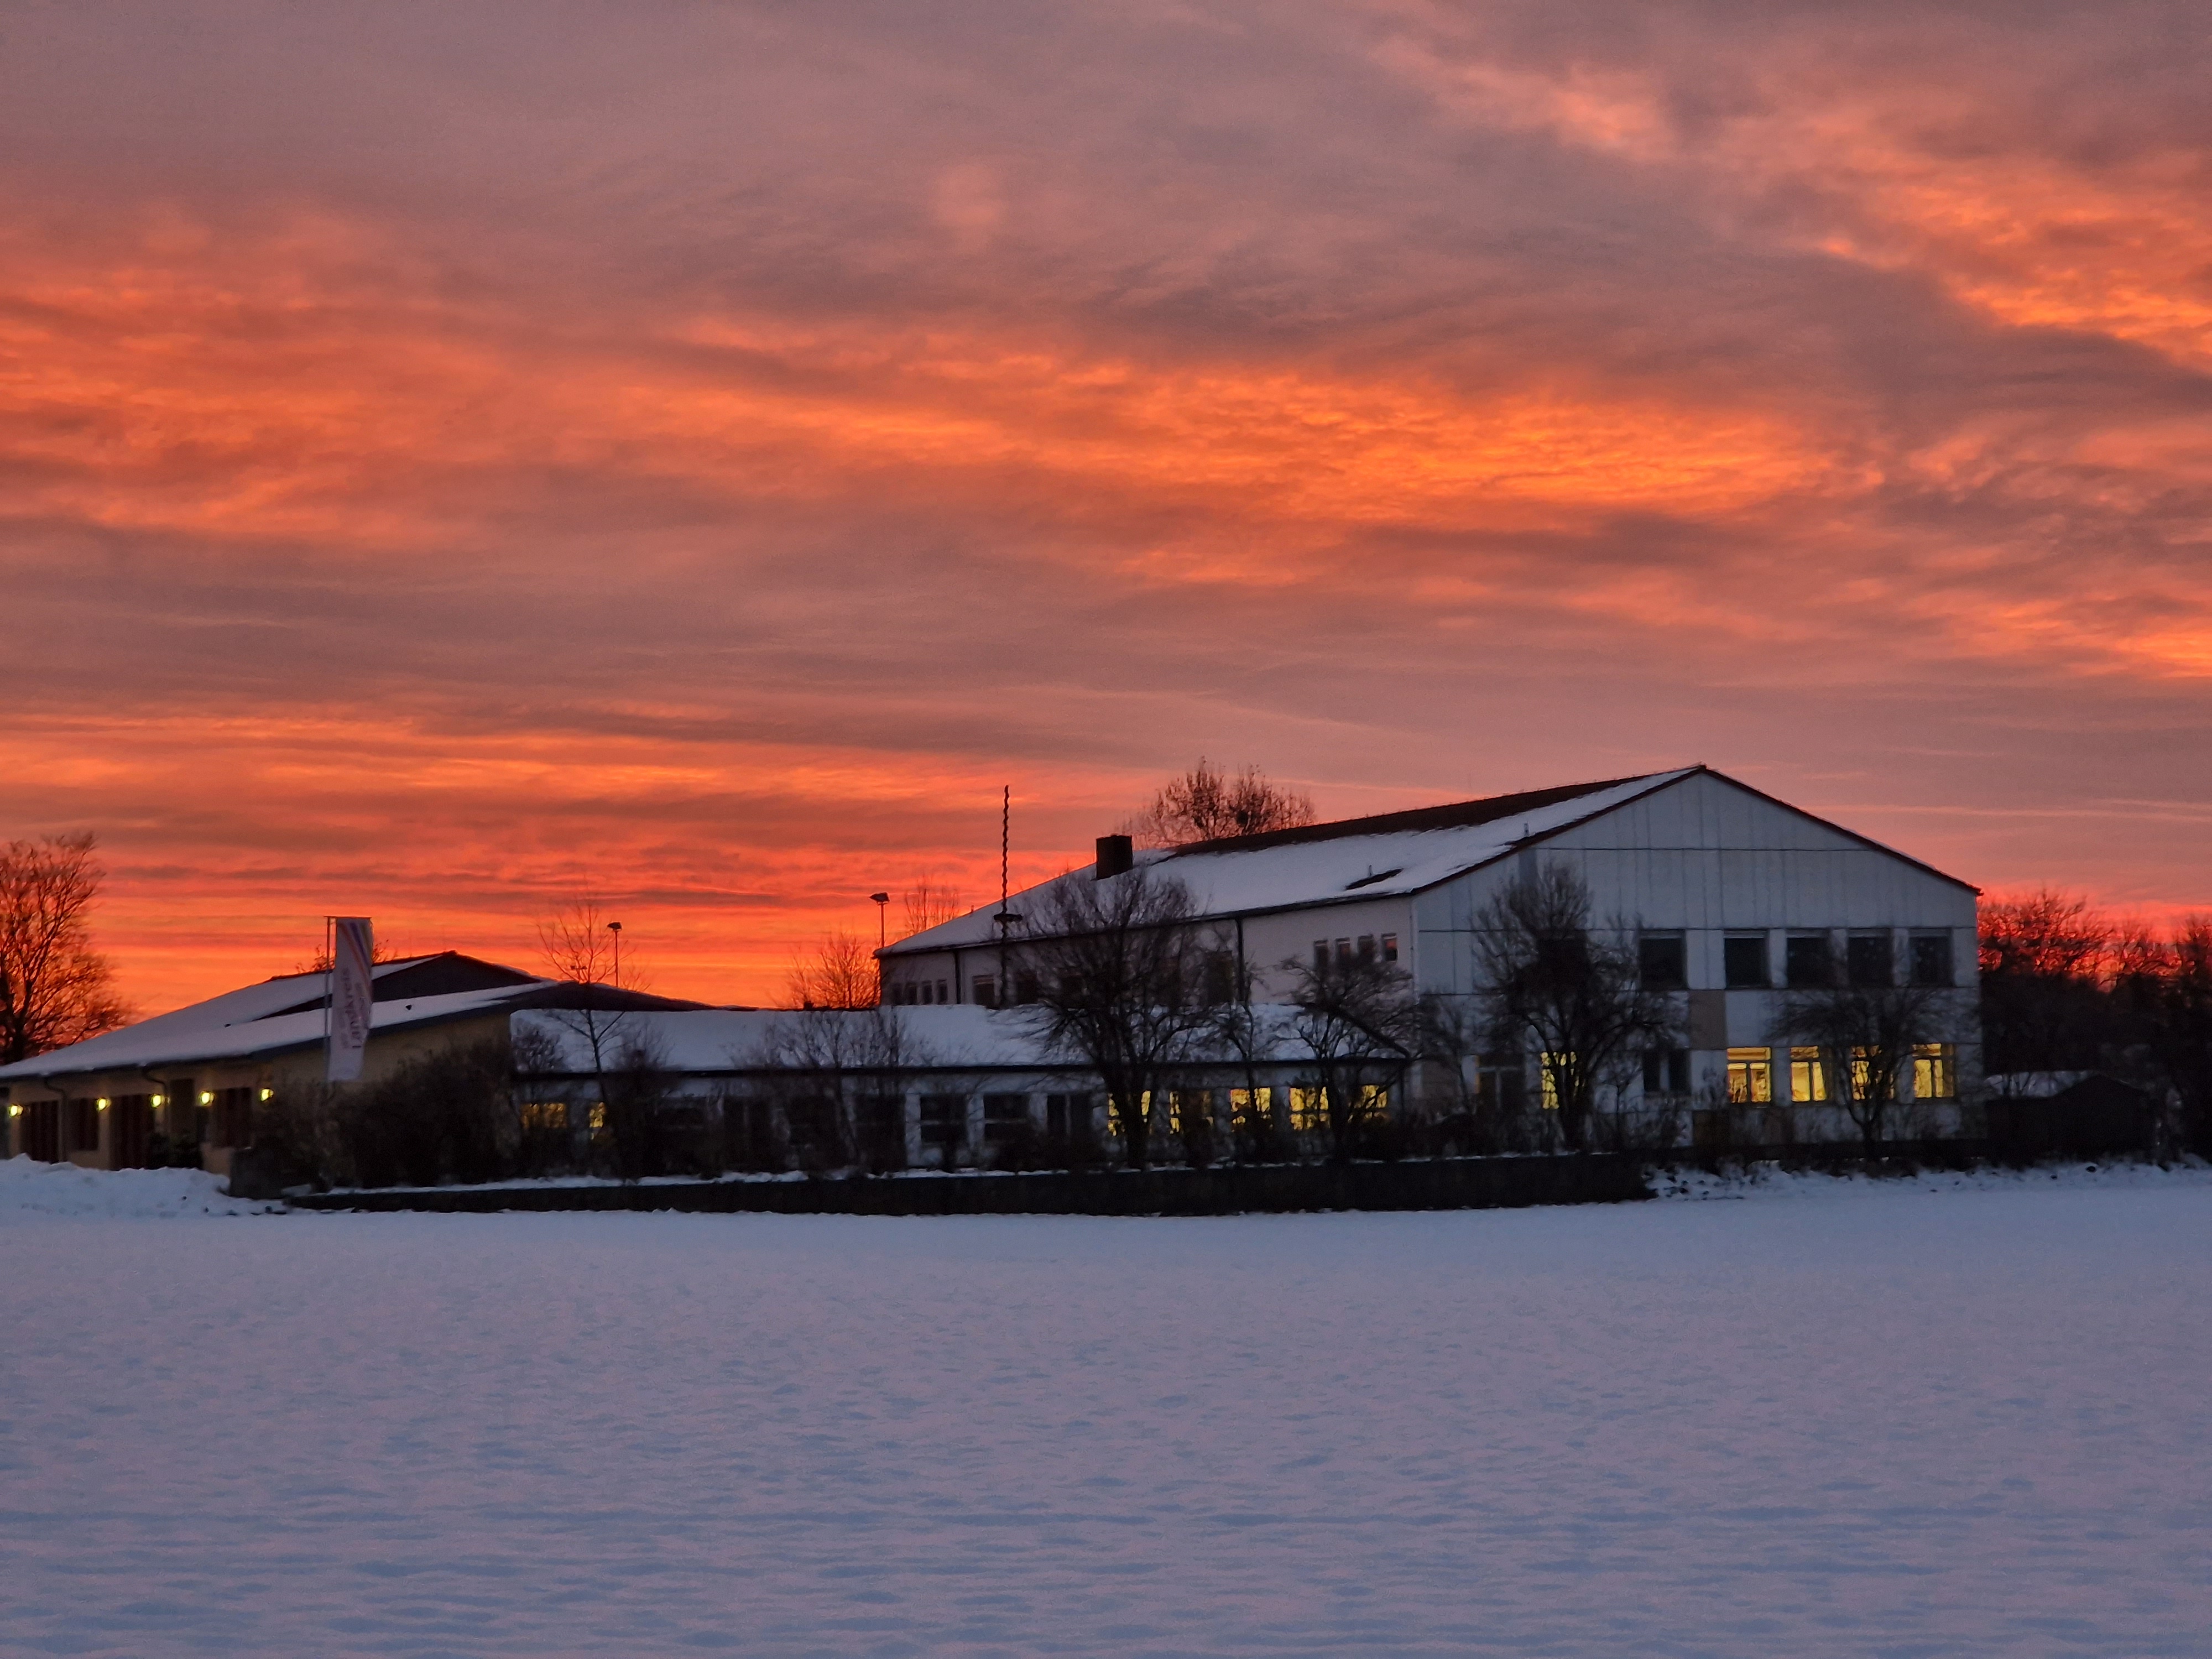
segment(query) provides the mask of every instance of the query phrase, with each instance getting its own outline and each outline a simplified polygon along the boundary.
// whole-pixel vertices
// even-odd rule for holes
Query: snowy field
[[[363,1217],[239,1213],[191,1176],[64,1175],[0,1164],[0,1653],[21,1654],[1363,1653],[1740,1656],[2212,1655],[2212,1181],[2149,1170],[1885,1186],[1813,1180],[1686,1201],[1532,1212],[1164,1221],[641,1216]]]

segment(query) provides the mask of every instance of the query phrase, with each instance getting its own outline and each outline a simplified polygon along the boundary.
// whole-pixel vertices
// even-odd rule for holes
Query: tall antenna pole
[[[993,1002],[999,1007],[1009,1006],[1013,1000],[1008,981],[1008,939],[1012,923],[1018,919],[1008,908],[1011,794],[1011,786],[1002,786],[1001,845],[1001,902],[994,919],[999,931],[998,975]]]

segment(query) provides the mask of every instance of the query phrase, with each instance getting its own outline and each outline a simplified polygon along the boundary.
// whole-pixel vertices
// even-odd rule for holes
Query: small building
[[[283,1090],[321,1086],[329,975],[319,972],[280,976],[0,1068],[0,1102],[6,1103],[6,1153],[106,1170],[142,1166],[157,1134],[169,1145],[197,1147],[204,1168],[228,1174],[233,1151],[252,1144],[255,1109]],[[409,1059],[451,1044],[507,1038],[511,1016],[519,1009],[576,1006],[662,1011],[701,1008],[701,1004],[553,981],[450,950],[374,966],[372,1019],[362,1080],[372,1083]]]

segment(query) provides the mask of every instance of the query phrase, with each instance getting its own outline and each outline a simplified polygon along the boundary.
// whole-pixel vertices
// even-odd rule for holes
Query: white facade
[[[1733,1050],[1739,1092],[1767,1097],[1742,1103],[1790,1103],[1790,1051],[1773,1034],[1795,938],[1826,937],[1835,961],[1846,960],[1855,935],[1910,971],[1942,961],[1953,1042],[1930,1085],[1948,1103],[1977,1079],[1976,888],[1704,768],[1138,855],[1139,862],[1189,887],[1202,917],[1255,977],[1257,1000],[1281,1000],[1291,988],[1288,966],[1325,947],[1394,957],[1423,995],[1469,996],[1479,988],[1475,916],[1502,888],[1546,864],[1565,863],[1589,885],[1595,923],[1681,937],[1685,974],[1680,1007],[1689,1048],[1687,1094],[1725,1097]],[[888,1000],[975,1002],[981,975],[998,1000],[1002,959],[1019,995],[1020,933],[1000,946],[988,911],[979,911],[896,944],[882,954]],[[1742,972],[1753,939],[1764,940],[1765,982]],[[1039,888],[1011,902],[1016,913],[1035,914]],[[1728,974],[1730,939],[1738,939],[1736,983]],[[1819,1106],[1802,1077],[1797,1105]],[[1087,867],[1057,880],[1093,880]],[[1751,1069],[1764,1053],[1765,1084]]]

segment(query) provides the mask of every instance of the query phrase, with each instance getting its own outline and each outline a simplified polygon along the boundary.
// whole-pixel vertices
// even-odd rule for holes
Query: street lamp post
[[[619,989],[621,986],[621,938],[623,925],[619,921],[606,923],[607,929],[613,935],[613,981],[615,988]]]

